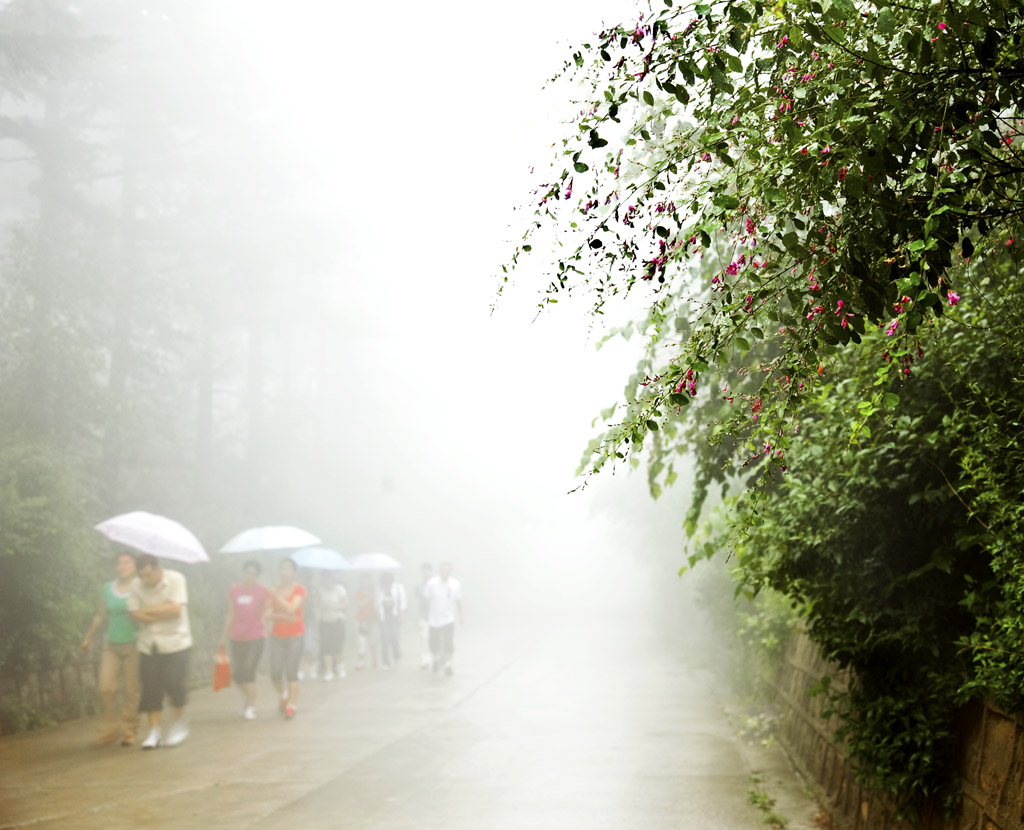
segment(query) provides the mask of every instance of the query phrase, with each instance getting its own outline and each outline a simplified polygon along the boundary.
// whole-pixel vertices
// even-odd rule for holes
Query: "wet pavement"
[[[764,814],[750,802],[755,773],[792,830],[812,829],[817,809],[777,749],[755,748],[738,739],[725,713],[727,697],[707,675],[671,653],[654,633],[607,619],[598,630],[572,625],[459,631],[456,673],[452,678],[419,671],[413,658],[394,671],[351,672],[344,681],[305,681],[296,718],[286,722],[277,714],[270,684],[263,677],[257,721],[244,722],[235,690],[195,692],[190,706],[192,733],[184,745],[152,751],[90,744],[96,725],[82,721],[0,740],[0,828],[287,828],[291,830],[344,827],[371,830],[406,828],[458,830],[577,830],[687,828],[730,830],[764,827]]]

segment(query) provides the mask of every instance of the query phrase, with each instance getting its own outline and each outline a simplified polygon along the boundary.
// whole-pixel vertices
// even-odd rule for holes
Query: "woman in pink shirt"
[[[229,590],[229,608],[220,644],[223,651],[230,635],[232,676],[244,696],[243,717],[247,720],[255,720],[256,669],[263,650],[266,634],[264,619],[270,607],[270,591],[258,582],[262,566],[256,561],[247,561],[243,567],[243,581],[232,586]]]

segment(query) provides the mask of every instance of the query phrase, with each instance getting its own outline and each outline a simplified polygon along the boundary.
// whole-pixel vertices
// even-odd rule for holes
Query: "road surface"
[[[452,678],[420,671],[412,658],[395,671],[350,672],[347,679],[330,683],[306,681],[295,720],[281,720],[266,678],[256,722],[242,721],[236,690],[195,692],[191,705],[191,736],[182,746],[151,751],[90,744],[96,724],[80,721],[0,740],[0,828],[235,828],[305,830],[342,827],[363,830],[606,830],[676,828],[735,830],[764,827],[764,813],[751,803],[752,774],[759,773],[791,830],[813,828],[816,809],[776,750],[753,749],[738,739],[724,711],[724,696],[704,674],[688,665],[652,631],[608,618],[587,627],[575,623],[458,632],[456,673]]]

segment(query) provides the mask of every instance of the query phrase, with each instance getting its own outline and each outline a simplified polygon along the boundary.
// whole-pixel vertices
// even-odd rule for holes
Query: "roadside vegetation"
[[[1024,541],[1024,454],[1018,437],[1024,411],[1024,134],[1024,8],[1009,0],[897,4],[826,0],[796,0],[774,4],[748,0],[682,5],[662,0],[628,24],[606,28],[572,53],[562,75],[586,91],[549,174],[534,193],[531,223],[505,270],[505,280],[527,256],[550,264],[542,308],[571,293],[590,296],[595,313],[612,315],[622,298],[646,298],[646,315],[610,331],[639,342],[639,365],[582,459],[584,476],[645,457],[653,496],[676,481],[681,465],[695,464],[697,481],[687,519],[690,561],[729,555],[741,594],[778,593],[801,618],[826,657],[853,671],[853,683],[842,693],[824,686],[864,784],[892,793],[910,809],[925,797],[955,809],[959,795],[954,717],[966,700],[987,694],[1012,711],[1024,706],[1024,568],[1018,555]],[[710,493],[723,496],[728,518],[709,525],[705,508]]]

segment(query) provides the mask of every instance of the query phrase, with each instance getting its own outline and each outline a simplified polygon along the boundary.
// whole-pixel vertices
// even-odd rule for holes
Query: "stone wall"
[[[99,697],[97,689],[99,650],[99,646],[89,654],[70,657],[61,665],[50,670],[23,674],[0,673],[0,736],[46,726],[62,721],[94,714],[99,710]],[[213,648],[196,646],[193,652],[191,663],[191,687],[196,688],[209,684],[212,678]]]
[[[75,659],[70,659],[60,666],[47,671],[30,673],[22,675],[12,673],[0,674],[0,735],[46,726],[64,720],[88,715],[95,711],[99,703],[97,691],[98,660],[91,655]]]
[[[823,696],[809,696],[809,691],[825,676],[830,676],[833,688],[843,688],[849,678],[821,658],[815,645],[802,633],[792,638],[774,687],[782,716],[781,738],[791,756],[806,777],[817,784],[836,826],[845,830],[1008,830],[1024,829],[1024,716],[1004,713],[989,704],[972,704],[961,713],[961,771],[963,786],[963,805],[959,814],[947,821],[936,807],[927,808],[918,825],[894,819],[895,807],[890,797],[873,792],[855,783],[848,755],[834,737],[835,721],[822,718]]]

